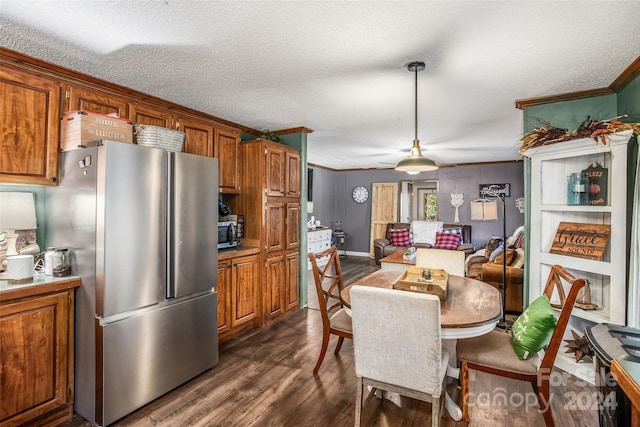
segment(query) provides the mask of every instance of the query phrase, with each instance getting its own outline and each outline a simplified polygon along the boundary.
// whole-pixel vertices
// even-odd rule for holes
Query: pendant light
[[[395,170],[406,172],[411,175],[416,174],[422,171],[438,170],[437,164],[432,160],[422,156],[417,133],[418,124],[417,126],[418,118],[417,108],[418,102],[418,87],[417,72],[425,69],[425,62],[412,62],[407,65],[407,69],[415,74],[415,136],[413,141],[413,145],[410,151],[410,155],[401,161],[396,165]]]

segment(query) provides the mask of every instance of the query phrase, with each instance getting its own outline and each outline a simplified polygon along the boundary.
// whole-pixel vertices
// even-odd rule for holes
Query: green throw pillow
[[[514,323],[512,329],[512,345],[519,359],[524,360],[528,359],[547,345],[553,333],[556,323],[556,318],[554,312],[546,295],[542,295],[532,302],[529,306],[517,319]]]

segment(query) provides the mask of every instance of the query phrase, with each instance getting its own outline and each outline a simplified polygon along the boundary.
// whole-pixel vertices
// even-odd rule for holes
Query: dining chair
[[[547,427],[554,425],[551,409],[549,385],[550,376],[578,291],[587,284],[586,279],[576,278],[559,265],[553,265],[550,271],[545,288],[544,293],[550,301],[555,288],[561,296],[560,314],[546,349],[541,350],[530,358],[522,361],[517,355],[512,344],[512,335],[503,331],[495,330],[482,336],[468,339],[458,340],[457,347],[457,357],[460,362],[460,380],[462,399],[462,412],[463,420],[469,422],[468,401],[469,382],[468,375],[470,369],[531,383],[537,395],[539,405]],[[568,283],[571,288],[564,299],[563,283]]]
[[[440,299],[433,295],[357,285],[352,287],[350,294],[354,336],[354,353],[357,382],[356,393],[355,426],[360,425],[363,402],[363,391],[365,386],[392,392],[412,398],[432,402],[432,426],[438,426],[445,392],[444,382],[449,358],[449,354],[441,345]]]
[[[444,270],[450,274],[465,277],[465,271],[464,264],[466,255],[464,251],[442,249],[424,248],[418,248],[416,254],[416,266],[421,267],[425,267],[436,268]]]
[[[345,338],[353,339],[351,317],[344,309],[339,295],[344,287],[338,251],[335,245],[319,253],[308,253],[312,268],[316,291],[320,308],[323,327],[322,345],[318,359],[313,371],[315,375],[318,371],[325,356],[331,334],[336,335],[338,339],[334,353],[338,354]],[[318,260],[328,257],[325,265],[320,268]]]

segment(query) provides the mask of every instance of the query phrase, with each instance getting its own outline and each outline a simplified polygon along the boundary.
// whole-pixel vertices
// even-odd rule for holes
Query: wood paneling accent
[[[285,184],[286,177],[285,172],[285,152],[283,147],[272,144],[268,144],[265,149],[265,176],[266,196],[284,196],[286,191]]]
[[[301,183],[300,170],[301,172],[300,155],[297,151],[286,151],[285,156],[285,164],[286,172],[285,176],[286,180],[285,193],[287,197],[300,197],[301,191],[300,187]]]
[[[286,226],[285,235],[286,233],[285,245],[287,250],[292,250],[300,248],[300,214],[301,216],[300,208],[300,204],[297,200],[295,201],[288,200],[286,204]]]
[[[286,278],[285,283],[287,287],[285,294],[285,308],[287,311],[295,309],[299,306],[299,291],[300,283],[299,279],[300,255],[297,251],[286,254],[285,263]]]
[[[283,250],[285,249],[285,216],[286,214],[282,199],[276,198],[269,198],[265,206],[266,214],[266,220],[264,225],[265,229],[265,250],[268,252]]]
[[[285,287],[286,285],[285,268],[283,252],[278,252],[275,254],[268,254],[265,263],[265,272],[263,284],[263,292],[264,322],[266,323],[278,316],[284,314]]]

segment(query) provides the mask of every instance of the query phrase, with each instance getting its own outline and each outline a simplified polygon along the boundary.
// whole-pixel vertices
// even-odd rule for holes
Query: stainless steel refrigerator
[[[216,159],[111,141],[99,141],[93,146],[62,153],[60,186],[47,191],[46,246],[68,247],[72,273],[81,277],[82,283],[76,294],[75,349],[75,411],[95,424],[108,425],[217,364],[218,360],[217,329],[217,220],[218,164]]]

